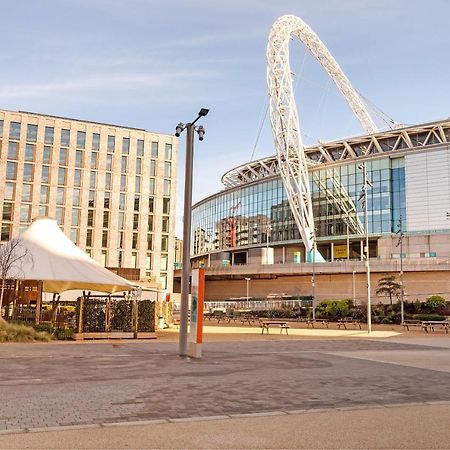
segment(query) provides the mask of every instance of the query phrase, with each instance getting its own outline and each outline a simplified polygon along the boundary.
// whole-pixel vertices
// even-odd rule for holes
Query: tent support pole
[[[83,291],[82,294],[83,294],[81,298],[80,299],[79,316],[78,321],[78,332],[81,336],[83,332],[83,314],[85,295],[85,291]]]
[[[38,287],[36,305],[35,319],[35,323],[38,324],[40,323],[41,311],[42,301],[43,281],[39,281],[38,283]]]

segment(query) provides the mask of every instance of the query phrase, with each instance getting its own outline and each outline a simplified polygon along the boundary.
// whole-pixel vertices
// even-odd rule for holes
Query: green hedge
[[[124,300],[115,300],[110,303],[111,318],[110,321],[110,331],[120,331],[129,332],[133,331],[132,328],[132,301]]]
[[[155,302],[150,300],[142,300],[138,302],[138,332],[155,332]]]
[[[426,321],[440,321],[445,320],[445,316],[444,316],[437,314],[417,314],[413,316],[413,319],[417,320]]]

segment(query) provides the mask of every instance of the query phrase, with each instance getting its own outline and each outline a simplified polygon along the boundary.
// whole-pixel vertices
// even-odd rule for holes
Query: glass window
[[[168,265],[168,255],[166,254],[162,254],[161,257],[160,261],[161,263],[160,267],[162,271],[167,271]]]
[[[3,212],[2,219],[5,220],[10,221],[12,220],[13,212],[13,204],[11,203],[7,203],[5,202],[3,206]]]
[[[1,241],[7,241],[10,239],[11,225],[9,224],[2,224],[1,229],[1,235],[0,237]]]
[[[161,238],[161,251],[165,251],[164,252],[168,251],[168,236],[163,235]]]
[[[154,223],[154,217],[153,215],[149,215],[148,218],[148,231],[153,231]]]
[[[143,156],[144,154],[144,140],[139,140],[138,138],[137,143],[137,156]]]
[[[150,176],[156,176],[156,161],[154,160],[150,160]]]
[[[67,170],[68,169],[60,167],[58,170],[58,185],[64,185],[66,184],[66,180]]]
[[[18,150],[18,143],[9,141],[8,146],[8,153],[7,157],[8,159],[17,160]]]
[[[90,188],[95,188],[96,184],[96,172],[92,171],[90,173]]]
[[[74,189],[73,192],[73,206],[80,206],[81,202],[81,190],[79,189]]]
[[[39,216],[42,217],[48,216],[48,206],[44,205],[40,205],[39,208]]]
[[[154,178],[150,178],[149,181],[149,193],[151,194],[155,194],[156,188],[156,180]]]
[[[147,254],[146,259],[146,270],[151,270],[152,268],[152,256],[149,252],[149,254]]]
[[[106,173],[105,176],[105,189],[107,190],[111,190],[112,186],[112,174],[110,173]]]
[[[63,225],[64,223],[64,208],[60,207],[56,207],[56,218],[58,225]]]
[[[41,182],[44,183],[49,183],[50,179],[50,167],[48,166],[42,166]]]
[[[138,253],[136,252],[132,252],[132,265],[134,268],[138,268]]]
[[[0,120],[0,137],[4,136],[3,135],[4,120],[3,122],[3,120]]]
[[[171,180],[164,179],[164,190],[163,195],[168,196],[170,196],[171,192]]]
[[[118,234],[118,248],[124,248],[124,233],[121,231],[119,231]]]
[[[37,141],[37,137],[38,127],[37,125],[29,124],[28,123],[27,130],[27,141],[31,142],[35,142]]]
[[[92,152],[91,157],[91,169],[97,169],[98,163],[98,152]]]
[[[9,134],[10,139],[16,139],[16,140],[20,139],[21,123],[15,122],[11,122],[10,125],[10,136]]]
[[[88,205],[89,207],[94,208],[95,206],[95,192],[94,190],[90,190],[89,192],[89,196]]]
[[[126,191],[126,175],[121,175],[120,182],[120,190],[122,191]]]
[[[7,182],[5,184],[4,196],[4,200],[14,200],[15,188],[15,183]]]
[[[102,247],[108,247],[108,231],[106,230],[105,229],[102,233]]]
[[[35,147],[35,145],[33,144],[26,144],[25,149],[25,160],[28,161],[34,161]]]
[[[134,211],[139,211],[140,209],[140,197],[139,195],[135,195],[134,200]]]
[[[20,222],[23,223],[29,222],[30,218],[30,215],[31,205],[24,205],[22,204],[20,208]]]
[[[121,171],[122,173],[126,173],[127,171],[127,164],[128,158],[126,156],[122,156],[121,163]]]
[[[129,154],[130,146],[130,140],[131,139],[123,137],[122,149],[122,153],[125,154]]]
[[[109,154],[107,154],[106,157],[106,171],[112,171],[113,167],[113,155]]]
[[[100,146],[100,134],[98,133],[93,133],[92,138],[92,149],[95,150],[99,150]]]
[[[138,233],[133,233],[132,238],[132,249],[137,249],[138,241]]]
[[[92,227],[94,224],[94,210],[92,209],[88,209],[87,226],[88,226]]]
[[[21,198],[23,202],[31,202],[32,196],[32,185],[30,184],[23,184],[22,187],[22,193]]]
[[[109,228],[109,212],[107,211],[106,210],[103,214],[103,228]]]
[[[169,233],[169,217],[163,217],[162,220],[162,232],[165,233]]]
[[[158,142],[152,142],[151,147],[151,157],[154,158],[158,158]]]
[[[134,214],[133,219],[133,228],[134,230],[138,230],[139,228],[139,214]]]
[[[171,162],[166,161],[164,164],[164,176],[168,178],[172,177],[171,176]]]
[[[33,181],[34,167],[34,165],[30,164],[24,164],[23,177],[23,181],[27,181],[29,182]]]
[[[77,134],[77,148],[85,148],[86,138],[86,133],[81,131],[78,131]]]
[[[46,164],[50,164],[51,162],[51,158],[52,148],[48,146],[44,146],[43,151],[43,163]]]
[[[64,205],[65,201],[65,189],[61,187],[58,187],[57,189],[56,202],[57,205]]]
[[[54,128],[52,127],[45,127],[45,131],[44,142],[47,144],[53,144],[54,140]]]
[[[73,209],[72,212],[72,216],[71,221],[73,226],[79,226],[80,210],[78,209]]]
[[[125,210],[126,204],[126,195],[122,193],[121,193],[119,197],[119,209],[121,210]]]
[[[79,169],[75,169],[74,174],[74,186],[79,187],[81,186],[82,178],[82,171]]]
[[[120,212],[118,216],[118,228],[120,229],[124,229],[125,219],[125,213],[121,212]]]
[[[163,214],[170,214],[170,199],[168,198],[164,198],[163,201]]]
[[[136,174],[142,174],[142,160],[141,158],[137,158],[136,161]]]
[[[78,229],[76,228],[71,228],[70,237],[71,241],[76,244],[78,243]]]
[[[115,149],[115,136],[109,135],[108,134],[108,138],[107,149],[109,153],[113,153]]]
[[[84,152],[81,150],[76,150],[75,161],[75,167],[82,168],[83,166],[83,156]]]
[[[68,129],[62,129],[61,132],[61,145],[64,146],[69,146],[70,142],[70,130]]]
[[[140,193],[141,191],[141,177],[137,176],[135,178],[135,191],[136,193]]]
[[[92,247],[92,243],[93,239],[92,240],[93,234],[93,230],[91,229],[87,229],[86,240],[86,246],[91,247]]]
[[[60,148],[59,163],[60,165],[65,166],[67,165],[68,159],[68,153],[66,148]]]
[[[104,208],[109,209],[110,207],[110,203],[111,193],[109,192],[105,192],[104,195]]]
[[[154,213],[155,201],[154,197],[149,197],[149,213]]]
[[[160,278],[160,285],[162,289],[167,289],[167,283],[168,279],[167,278],[167,274],[163,273],[161,273]]]
[[[147,237],[147,249],[149,250],[153,250],[153,234],[148,234]]]
[[[165,147],[165,159],[167,160],[171,160],[172,158],[172,144],[167,144],[166,142]]]

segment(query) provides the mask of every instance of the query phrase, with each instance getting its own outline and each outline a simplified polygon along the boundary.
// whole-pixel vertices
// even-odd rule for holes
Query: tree
[[[380,278],[376,291],[377,296],[388,296],[390,301],[390,305],[393,305],[392,299],[394,296],[398,298],[400,293],[401,288],[401,284],[397,281],[395,276],[386,274],[384,277]]]
[[[17,279],[23,272],[23,264],[27,262],[31,258],[32,258],[26,247],[22,243],[21,238],[15,238],[0,246],[0,276],[1,280],[0,303],[0,319],[3,305],[4,292],[7,279]]]
[[[438,295],[433,295],[429,297],[428,297],[425,303],[425,306],[432,310],[437,310],[441,308],[445,308],[447,305],[447,301],[442,296]]]

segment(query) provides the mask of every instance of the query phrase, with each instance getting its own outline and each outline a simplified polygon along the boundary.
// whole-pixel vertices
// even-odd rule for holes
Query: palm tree
[[[390,305],[392,305],[392,299],[394,296],[398,298],[400,293],[401,286],[399,282],[397,282],[395,275],[386,274],[384,277],[380,278],[376,291],[377,296],[388,296],[390,301]]]

